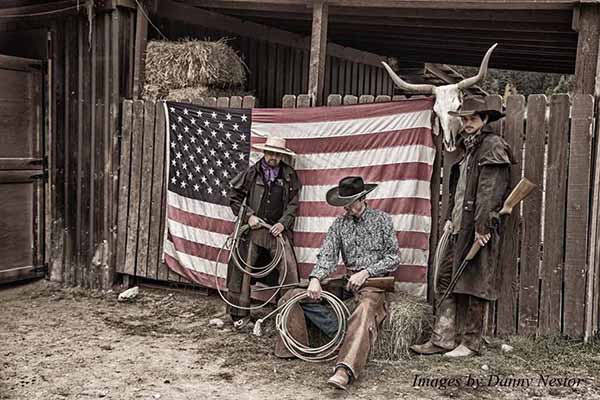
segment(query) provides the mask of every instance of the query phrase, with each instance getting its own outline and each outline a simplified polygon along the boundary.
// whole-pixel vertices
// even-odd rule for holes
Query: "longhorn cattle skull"
[[[489,59],[493,51],[497,45],[497,43],[488,49],[482,61],[478,74],[472,77],[464,79],[458,83],[440,86],[428,84],[410,84],[401,79],[391,68],[386,62],[382,62],[387,71],[398,88],[406,90],[413,93],[432,94],[436,96],[436,100],[434,106],[434,110],[439,120],[444,136],[444,144],[447,150],[451,152],[455,150],[456,139],[461,128],[461,123],[459,119],[448,114],[448,111],[457,111],[462,104],[463,90],[472,86],[485,79],[487,74]]]

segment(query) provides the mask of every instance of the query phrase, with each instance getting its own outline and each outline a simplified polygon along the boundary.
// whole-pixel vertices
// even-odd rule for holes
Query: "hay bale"
[[[402,293],[393,293],[389,299],[389,314],[387,318],[383,323],[383,327],[379,333],[372,358],[380,360],[397,360],[408,357],[410,353],[409,347],[413,344],[422,341],[424,338],[429,336],[432,329],[433,320],[432,307],[421,299]]]
[[[192,87],[190,88],[175,89],[170,91],[166,97],[167,100],[178,101],[184,101],[191,100],[203,97],[224,97],[241,96],[252,95],[252,93],[239,88],[229,88],[231,89],[208,87]]]
[[[238,54],[228,45],[226,40],[222,39],[217,41],[204,41],[192,39],[187,39],[176,42],[164,41],[150,41],[147,46],[146,53],[146,84],[155,92],[166,96],[171,90],[196,87],[218,87],[223,88],[244,86],[246,76],[246,67]]]

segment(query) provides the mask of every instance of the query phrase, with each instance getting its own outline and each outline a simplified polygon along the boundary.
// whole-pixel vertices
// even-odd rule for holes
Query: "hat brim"
[[[471,116],[475,114],[484,114],[488,116],[488,123],[494,122],[506,116],[505,114],[499,111],[495,110],[482,110],[480,111],[448,111],[448,114],[453,117],[458,117],[458,118],[462,117]]]
[[[326,200],[329,205],[336,207],[344,207],[352,203],[361,197],[366,195],[375,189],[379,185],[375,184],[365,184],[365,189],[361,192],[357,194],[350,196],[339,196],[339,186],[331,189],[326,193]]]
[[[271,152],[284,154],[292,156],[296,156],[296,153],[291,150],[286,148],[274,147],[263,144],[257,144],[251,146],[252,148],[264,151],[268,151]]]

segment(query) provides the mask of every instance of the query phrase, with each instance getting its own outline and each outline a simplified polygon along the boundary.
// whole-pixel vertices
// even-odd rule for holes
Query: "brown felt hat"
[[[462,104],[458,111],[449,111],[448,114],[454,117],[463,117],[470,116],[476,114],[485,114],[488,118],[487,124],[498,120],[506,116],[502,112],[495,110],[488,109],[485,102],[482,98],[468,97],[464,99]]]

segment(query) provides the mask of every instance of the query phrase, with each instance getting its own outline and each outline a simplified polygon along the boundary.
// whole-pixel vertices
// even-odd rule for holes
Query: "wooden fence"
[[[512,334],[533,335],[561,334],[582,337],[586,321],[596,332],[598,308],[598,262],[589,268],[588,258],[596,243],[589,240],[592,225],[590,216],[593,173],[593,158],[594,101],[591,95],[566,96],[557,95],[547,98],[543,95],[531,95],[527,100],[522,96],[509,96],[506,102],[506,118],[491,126],[510,143],[518,162],[512,169],[512,185],[525,176],[540,186],[506,221],[501,256],[500,299],[490,307],[488,314],[488,333],[502,335]],[[123,104],[122,152],[119,182],[117,272],[153,279],[181,282],[185,280],[167,269],[161,262],[165,204],[164,189],[164,114],[160,103],[125,100]],[[441,151],[441,137],[436,137],[437,154],[432,181],[432,230],[430,249],[436,248],[448,204],[448,180],[443,178],[455,155]],[[404,97],[329,95],[327,106],[399,100]],[[253,98],[233,97],[192,101],[197,104],[222,107],[253,107]],[[283,108],[311,107],[309,95],[283,97]],[[488,96],[485,100],[491,109],[502,109],[502,99],[498,96]],[[433,277],[429,276],[430,299]]]

